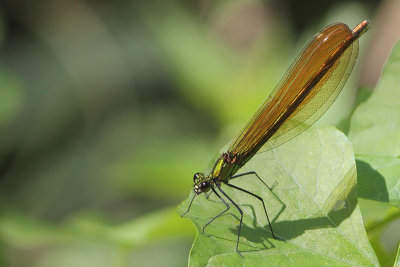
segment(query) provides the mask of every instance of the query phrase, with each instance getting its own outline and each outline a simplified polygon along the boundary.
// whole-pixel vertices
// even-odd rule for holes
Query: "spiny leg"
[[[277,181],[274,182],[272,186],[273,187],[269,187],[259,176],[255,171],[251,171],[249,172],[248,172],[240,174],[235,175],[230,178],[230,180],[244,176],[253,174],[271,191],[272,191],[275,186],[277,185]]]
[[[243,212],[237,204],[223,191],[218,183],[215,183],[220,192],[237,208],[241,215],[239,226],[238,234],[237,239],[236,252],[241,256],[242,256],[238,249],[238,247],[240,235],[242,224],[243,216]]]
[[[202,233],[204,234],[204,231],[207,226],[212,222],[223,214],[230,209],[230,207],[228,203],[217,193],[213,187],[211,187],[212,190],[226,206],[226,209],[212,219],[203,227]]]
[[[267,219],[272,235],[272,237],[276,239],[276,237],[273,231],[272,226],[270,222],[269,217],[266,210],[265,204],[262,198],[259,196],[253,193],[241,188],[231,184],[226,183],[226,185],[233,188],[243,192],[251,195],[261,201],[266,215]]]
[[[192,199],[186,212],[181,215],[181,217],[182,217],[189,212],[190,209],[194,199],[197,195],[195,194]]]
[[[260,177],[255,171],[251,171],[244,173],[235,175],[230,178],[230,180],[248,175],[252,175],[253,174],[266,186],[277,199],[282,205],[282,207],[273,220],[274,222],[286,208],[286,204],[275,194],[273,190],[274,188],[278,183],[275,181],[272,186],[273,187],[269,187]]]

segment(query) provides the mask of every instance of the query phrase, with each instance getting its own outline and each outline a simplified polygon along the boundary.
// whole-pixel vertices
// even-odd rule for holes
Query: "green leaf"
[[[223,186],[226,193],[239,203],[244,212],[243,224],[239,247],[244,257],[235,252],[239,215],[238,211],[233,207],[225,214],[206,227],[205,235],[201,234],[202,228],[206,223],[224,209],[224,205],[213,194],[208,201],[202,194],[194,200],[191,210],[185,215],[195,223],[199,233],[196,238],[190,256],[190,266],[219,265],[223,264],[227,266],[240,265],[254,266],[259,265],[301,265],[313,263],[317,266],[324,264],[335,265],[351,265],[356,266],[377,265],[378,261],[368,241],[357,202],[356,189],[356,172],[352,146],[346,137],[336,129],[329,127],[313,128],[300,136],[273,150],[258,154],[238,172],[256,171],[268,185],[279,182],[272,192],[253,176],[239,178],[230,182],[263,197],[274,231],[282,240],[272,239],[261,203],[245,194]],[[193,192],[186,201],[178,207],[178,212],[183,213],[187,208]]]
[[[400,181],[399,177],[400,169],[400,92],[399,88],[400,80],[400,41],[394,48],[390,57],[384,69],[380,82],[369,99],[358,107],[352,116],[349,137],[352,141],[357,161],[358,178],[359,186],[359,197],[386,202],[400,207]]]
[[[365,228],[366,229],[369,241],[374,250],[377,257],[378,257],[380,266],[393,266],[397,252],[398,246],[400,242],[400,210],[396,207],[384,202],[382,202],[359,198],[359,204],[363,219]]]
[[[396,267],[400,267],[400,243],[399,246],[396,258],[394,265]]]

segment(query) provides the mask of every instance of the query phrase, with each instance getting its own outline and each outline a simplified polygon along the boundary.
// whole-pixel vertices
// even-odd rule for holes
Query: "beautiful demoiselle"
[[[320,118],[336,99],[348,78],[354,66],[358,53],[358,39],[367,29],[368,21],[363,21],[352,30],[342,23],[334,23],[324,28],[315,36],[311,40],[295,60],[274,90],[260,107],[237,137],[231,144],[227,152],[223,153],[216,161],[210,174],[206,176],[202,173],[195,173],[194,178],[194,195],[187,210],[182,216],[188,212],[196,196],[210,190],[225,204],[226,209],[209,221],[203,228],[203,233],[206,226],[223,214],[230,208],[228,201],[236,207],[241,214],[236,245],[236,251],[240,254],[238,248],[243,216],[243,211],[221,188],[222,184],[251,195],[261,201],[268,221],[272,236],[276,238],[267,213],[263,199],[259,196],[244,189],[229,183],[232,179],[252,174],[265,184],[255,172],[236,174],[238,170],[258,152],[268,150],[284,143],[304,131]]]

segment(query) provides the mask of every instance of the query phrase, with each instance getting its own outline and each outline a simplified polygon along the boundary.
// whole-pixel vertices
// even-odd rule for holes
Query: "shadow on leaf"
[[[295,220],[288,220],[273,222],[272,225],[274,232],[281,241],[287,241],[302,235],[307,231],[324,228],[337,228],[345,219],[350,217],[357,205],[357,186],[354,186],[345,200],[345,204],[343,208],[336,210],[331,210],[326,216],[322,216]],[[259,251],[274,248],[275,246],[270,240],[272,239],[272,235],[269,229],[268,225],[262,226],[258,226],[254,208],[249,205],[245,206],[249,206],[253,214],[253,218],[252,226],[244,224],[242,225],[240,245],[239,246],[240,251],[244,252]],[[238,234],[238,227],[228,229],[233,233]],[[240,218],[237,215],[230,213],[226,215],[234,216],[239,222]],[[251,249],[243,248],[246,246]]]
[[[358,177],[358,196],[362,198],[378,201],[389,202],[389,195],[384,177],[378,172],[372,168],[369,164],[365,162],[360,160],[356,160],[357,171]]]

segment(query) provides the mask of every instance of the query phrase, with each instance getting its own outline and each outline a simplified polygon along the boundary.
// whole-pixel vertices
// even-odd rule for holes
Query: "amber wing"
[[[346,24],[337,23],[328,26],[312,39],[296,59],[274,90],[258,110],[229,148],[228,152],[239,156],[242,160],[242,164],[246,163],[262,146],[264,151],[277,146],[291,139],[311,126],[331,105],[335,100],[346,82],[354,66],[358,52],[358,38],[360,34],[354,35],[354,31],[350,30]]]

